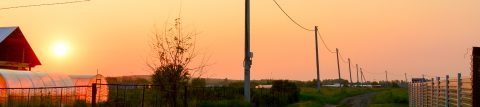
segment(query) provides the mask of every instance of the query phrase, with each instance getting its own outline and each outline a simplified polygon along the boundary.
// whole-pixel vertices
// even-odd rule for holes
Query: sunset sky
[[[197,45],[201,55],[210,57],[207,70],[203,77],[216,78],[243,79],[244,37],[244,0],[183,0],[181,4],[179,0],[91,0],[86,2],[60,5],[31,7],[0,10],[0,26],[19,26],[42,63],[43,64],[32,69],[36,71],[47,72],[58,72],[74,74],[95,74],[98,68],[100,74],[108,76],[143,75],[153,73],[147,67],[151,54],[150,45],[153,31],[162,29],[165,22],[171,22],[178,16],[181,7],[181,17],[186,30],[198,32]],[[480,46],[480,0],[320,0],[278,0],[279,4],[299,23],[312,29],[316,25],[329,48],[339,48],[344,58],[351,58],[353,64],[357,64],[364,69],[367,80],[385,80],[384,70],[388,70],[390,79],[404,79],[403,73],[407,73],[408,78],[412,77],[419,77],[424,73],[427,77],[436,76],[452,75],[459,72],[466,73],[470,72],[469,49],[473,46]],[[271,79],[311,80],[316,77],[315,61],[314,32],[303,30],[290,21],[271,0],[251,0],[251,48],[254,54],[251,72],[252,79]],[[319,42],[321,79],[330,79],[337,78],[336,54],[329,53],[323,45]],[[0,0],[0,8],[24,5],[60,2],[65,0]],[[340,62],[342,78],[348,78],[348,64]],[[352,65],[353,80],[356,80],[356,71]]]

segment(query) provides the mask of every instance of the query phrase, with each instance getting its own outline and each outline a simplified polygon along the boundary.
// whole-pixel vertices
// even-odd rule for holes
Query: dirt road
[[[371,96],[375,95],[376,93],[374,92],[370,92],[372,93],[368,93],[360,95],[349,97],[346,98],[341,101],[338,105],[334,105],[328,104],[323,107],[337,107],[339,105],[344,105],[352,107],[364,107],[368,106],[368,105],[370,101]]]

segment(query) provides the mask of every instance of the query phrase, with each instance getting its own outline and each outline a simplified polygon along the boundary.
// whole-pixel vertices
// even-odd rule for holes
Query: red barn
[[[13,26],[15,27],[0,27],[0,68],[3,69],[24,70],[31,70],[31,68],[41,64],[39,60],[35,54],[33,50],[29,44],[18,26]]]

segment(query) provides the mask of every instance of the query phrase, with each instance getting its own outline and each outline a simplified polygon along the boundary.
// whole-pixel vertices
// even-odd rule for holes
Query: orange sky
[[[279,4],[295,19],[304,26],[311,27],[317,25],[330,48],[339,48],[344,57],[351,57],[353,64],[359,64],[366,71],[365,75],[368,80],[384,80],[384,70],[394,73],[389,75],[389,79],[404,79],[403,73],[407,72],[409,77],[424,74],[431,76],[441,76],[469,71],[469,57],[464,56],[469,48],[480,45],[480,9],[478,0],[370,0],[366,1],[350,0],[278,0]],[[164,21],[170,21],[178,15],[180,4],[178,0],[92,0],[88,2],[72,4],[0,10],[0,26],[19,26],[30,43],[43,65],[32,70],[47,72],[61,72],[79,74],[94,74],[98,68],[101,74],[112,76],[143,74],[152,74],[146,66],[150,53],[149,44],[154,25],[163,26]],[[253,79],[262,79],[267,78],[282,79],[309,80],[315,78],[315,63],[314,32],[304,31],[292,23],[275,5],[272,0],[252,0],[251,11],[252,50],[254,55],[251,75]],[[199,32],[197,45],[204,55],[211,56],[210,61],[211,65],[204,77],[220,78],[243,79],[244,15],[244,0],[183,0],[181,16],[187,29]],[[337,77],[337,69],[335,55],[329,52],[320,44],[320,70],[322,79]],[[31,4],[59,2],[64,0],[0,0],[0,7],[6,7]],[[52,48],[59,43],[63,43],[68,46],[68,51],[64,57],[55,56]],[[341,63],[342,78],[347,78],[348,68],[347,63]],[[351,73],[356,74],[355,70]]]

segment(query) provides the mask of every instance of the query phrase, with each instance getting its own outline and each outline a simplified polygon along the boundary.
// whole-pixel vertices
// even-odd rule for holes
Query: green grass
[[[200,107],[251,107],[251,104],[242,100],[237,99],[235,100],[227,100],[211,101],[205,101],[199,102],[201,103],[197,105]]]
[[[301,88],[300,97],[300,102],[289,105],[287,106],[292,107],[315,107],[322,106],[326,104],[336,104],[340,102],[343,99],[347,97],[358,95],[370,92],[380,91],[380,89],[360,88],[328,88],[324,87],[326,88],[321,88],[320,92],[314,88]]]
[[[373,96],[370,104],[369,107],[387,107],[385,106],[392,107],[408,107],[408,91],[407,89],[399,88],[394,88],[390,89],[385,89],[379,92],[374,96]]]
[[[389,104],[372,104],[367,107],[408,107],[408,104],[399,104],[391,103]]]

